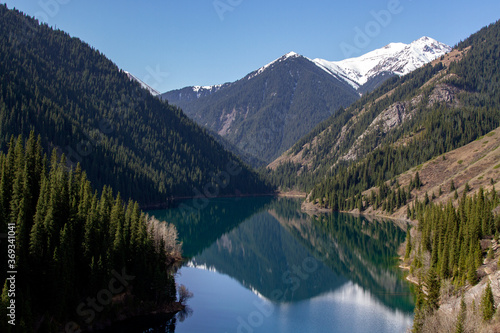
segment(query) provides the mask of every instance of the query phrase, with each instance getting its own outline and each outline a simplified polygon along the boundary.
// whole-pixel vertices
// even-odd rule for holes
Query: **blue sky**
[[[147,1],[115,0],[8,0],[8,8],[16,8],[85,41],[102,52],[122,69],[129,71],[161,92],[192,85],[209,85],[233,81],[291,51],[313,58],[339,60],[352,56],[357,56],[392,42],[408,43],[425,35],[436,39],[452,46],[487,24],[500,19],[500,0],[467,1],[409,0],[311,0],[307,1],[286,0],[151,0]]]

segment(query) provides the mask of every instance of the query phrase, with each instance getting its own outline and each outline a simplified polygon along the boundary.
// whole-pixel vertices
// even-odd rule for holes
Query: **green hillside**
[[[364,96],[350,107],[321,124],[272,164],[268,176],[282,188],[295,188],[312,191],[311,200],[319,200],[322,206],[343,210],[357,207],[361,201],[362,192],[434,157],[466,144],[496,128],[500,123],[500,100],[499,87],[500,57],[498,53],[500,21],[483,29],[455,47],[451,53],[401,78],[392,78],[372,93]]]
[[[10,137],[22,134],[27,137],[32,130],[41,135],[43,148],[48,149],[56,148],[60,154],[64,153],[72,164],[79,162],[96,188],[102,189],[106,183],[125,197],[139,201],[142,205],[164,203],[171,196],[192,196],[208,187],[210,194],[261,193],[270,190],[257,175],[213,139],[208,133],[186,117],[181,110],[150,95],[135,82],[131,82],[124,72],[97,50],[59,30],[55,30],[15,10],[8,10],[4,4],[0,8],[0,125],[0,148],[5,151]],[[227,179],[227,168],[238,170]]]

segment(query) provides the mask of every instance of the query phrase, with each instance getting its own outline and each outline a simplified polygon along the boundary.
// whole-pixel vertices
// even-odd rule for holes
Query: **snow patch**
[[[391,72],[399,76],[407,74],[420,67],[451,51],[451,47],[445,44],[439,42],[429,37],[424,36],[416,40],[409,44],[399,43],[391,43],[379,49],[367,53],[361,56],[338,61],[329,61],[317,58],[312,60],[316,65],[331,74],[342,78],[353,87],[357,89],[374,77],[383,72]]]

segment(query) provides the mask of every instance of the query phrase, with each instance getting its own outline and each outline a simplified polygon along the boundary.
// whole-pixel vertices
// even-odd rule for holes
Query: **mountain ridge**
[[[196,191],[210,187],[210,192],[223,195],[261,193],[271,190],[254,171],[242,163],[240,159],[223,148],[206,130],[189,119],[180,109],[153,96],[115,64],[101,53],[79,39],[59,30],[55,30],[16,10],[9,10],[6,5],[0,5],[0,54],[5,61],[0,62],[0,149],[6,150],[11,136],[28,135],[32,130],[41,135],[42,144],[46,151],[57,150],[60,155],[65,154],[70,165],[75,166],[79,163],[97,189],[101,189],[106,185],[110,186],[125,199],[132,198],[142,205],[167,204],[172,197],[197,195]],[[36,39],[32,35],[29,43],[19,43],[11,36],[23,36],[23,29],[27,23],[36,28]],[[218,176],[227,172],[228,165],[241,173],[222,183]]]
[[[340,61],[329,61],[317,58],[312,60],[320,67],[330,73],[339,75],[343,77],[357,90],[359,89],[371,79],[385,72],[391,73],[399,76],[404,75],[443,55],[452,50],[449,46],[429,37],[424,36],[408,44],[400,43],[391,43],[381,48],[369,52],[358,57],[345,59]]]
[[[453,49],[451,47],[430,37],[423,36],[418,39],[408,44],[400,42],[392,42],[382,47],[368,52],[358,57],[348,58],[338,61],[331,61],[319,58],[312,59],[292,51],[251,72],[243,77],[249,80],[258,75],[271,66],[276,63],[294,57],[302,57],[314,63],[329,74],[342,77],[357,90],[372,78],[384,72],[390,72],[386,67],[392,67],[398,69],[393,72],[397,75],[404,75],[421,66],[440,57]],[[420,63],[407,63],[408,66],[401,66],[401,62],[396,62],[400,65],[389,66],[383,59],[368,69],[356,71],[356,67],[360,67],[359,63],[375,56],[380,56],[384,54],[383,50],[393,50],[393,52],[385,52],[385,55],[390,58],[394,58],[398,56],[414,52]],[[188,86],[170,91],[180,91],[190,87],[195,92],[202,90],[216,92],[221,88],[237,81],[205,86]],[[420,48],[422,52],[418,52]]]
[[[249,73],[238,81],[210,86],[193,86],[167,92],[161,95],[161,98],[183,109],[188,116],[199,124],[218,134],[226,139],[241,151],[251,155],[257,156],[267,164],[271,162],[319,123],[337,112],[340,108],[349,106],[363,94],[374,89],[386,80],[393,76],[407,73],[449,50],[449,47],[428,37],[423,37],[411,44],[391,44],[390,50],[384,48],[370,52],[363,57],[347,59],[341,63],[329,62],[325,60],[313,60],[292,51]],[[355,72],[346,73],[348,68],[364,68],[364,72],[356,74],[358,82],[348,76]],[[370,68],[365,68],[366,57],[375,55],[379,56],[369,62]],[[404,57],[399,60],[394,57]]]
[[[188,87],[162,94],[161,98],[181,108],[188,116],[199,124],[224,137],[234,145],[245,152],[258,157],[268,163],[284,151],[319,122],[333,114],[341,107],[346,107],[360,97],[351,86],[338,78],[327,73],[306,58],[295,53],[290,53],[248,74],[240,80],[222,85],[202,87]]]

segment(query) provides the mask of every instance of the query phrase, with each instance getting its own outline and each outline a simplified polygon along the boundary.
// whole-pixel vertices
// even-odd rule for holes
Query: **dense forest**
[[[1,243],[8,242],[9,252],[2,251],[2,262],[9,263],[9,271],[17,271],[14,298],[9,292],[10,283],[5,268],[0,274],[0,280],[4,281],[1,299],[1,332],[29,332],[38,329],[42,331],[57,331],[70,319],[74,325],[90,326],[112,316],[111,305],[115,311],[133,305],[145,311],[150,307],[158,308],[176,300],[175,282],[168,267],[180,257],[180,248],[177,241],[177,232],[174,226],[160,222],[140,211],[138,203],[130,200],[125,202],[108,187],[104,187],[101,194],[94,190],[84,171],[77,165],[73,168],[68,168],[65,155],[60,156],[55,149],[49,157],[43,152],[41,138],[32,132],[25,142],[22,137],[11,138],[7,154],[0,153],[0,233],[7,234],[12,230],[16,238],[3,239]],[[111,278],[122,276],[122,288],[116,282],[113,289],[122,296],[122,302],[105,298],[99,305],[101,312],[96,314],[87,307],[81,306],[87,297],[94,295],[109,285]],[[16,300],[16,326],[7,325],[7,307],[11,298]]]
[[[184,115],[181,110],[152,96],[137,83],[130,80],[124,72],[97,50],[59,30],[55,30],[15,10],[8,10],[6,5],[0,5],[0,83],[0,150],[6,151],[11,135],[27,137],[32,129],[41,135],[41,145],[49,152],[54,148],[67,156],[68,163],[75,165],[79,163],[99,192],[106,185],[121,193],[124,199],[132,198],[142,205],[164,203],[172,196],[195,196],[198,192],[210,194],[261,193],[272,191],[253,171],[213,139],[206,130],[202,129]],[[229,178],[223,177],[228,167],[239,171]]]
[[[456,208],[451,201],[444,205],[438,205],[427,201],[416,201],[411,210],[411,214],[419,221],[415,231],[407,233],[404,260],[410,267],[410,275],[418,282],[418,288],[413,332],[442,331],[451,331],[442,327],[437,330],[436,321],[429,320],[439,307],[441,295],[459,295],[465,293],[466,287],[473,286],[478,283],[481,277],[478,270],[480,266],[494,258],[493,241],[498,242],[500,229],[500,216],[494,216],[492,211],[500,202],[495,188],[490,192],[484,192],[482,188],[472,196],[468,196],[465,190]],[[488,302],[482,301],[477,304],[469,306],[469,314],[465,316],[465,309],[461,310],[456,320],[456,332],[466,332],[465,327],[471,327],[477,329],[475,321],[468,324],[467,320],[472,321],[474,315],[478,313],[482,315],[483,321],[487,322],[492,318],[495,311],[493,297],[486,295]],[[483,293],[483,299],[485,293],[491,293],[491,288],[488,284]],[[442,321],[439,316],[437,320],[440,325],[446,325]]]
[[[366,135],[357,148],[357,156],[362,157],[356,162],[341,160],[334,164],[325,162],[321,157],[328,158],[333,145],[318,144],[311,154],[315,154],[310,171],[305,171],[303,166],[290,162],[284,164],[275,171],[268,172],[268,176],[281,187],[286,186],[285,179],[290,176],[289,185],[308,190],[313,184],[319,183],[312,188],[312,200],[318,200],[320,205],[338,210],[363,209],[367,198],[362,198],[361,193],[365,190],[377,186],[401,173],[426,161],[470,142],[498,127],[500,123],[500,98],[498,92],[500,79],[500,56],[497,51],[500,40],[500,21],[481,30],[457,46],[458,50],[468,48],[466,55],[459,62],[451,62],[447,68],[441,63],[434,65],[430,64],[404,77],[390,79],[373,93],[364,97],[345,112],[353,112],[362,105],[366,105],[362,115],[356,115],[357,123],[349,133],[344,133],[345,138],[337,149],[337,158],[351,148],[352,144],[380,112],[395,102],[412,99],[423,88],[424,94],[410,120],[405,122],[386,134],[374,131]],[[441,102],[429,104],[429,94],[436,87],[428,80],[444,70],[440,75],[446,75],[445,84],[455,88],[461,92],[457,95],[458,103],[452,106]],[[315,132],[328,132],[320,140],[333,140],[341,130],[337,125],[337,130],[323,124]],[[392,89],[393,93],[377,101],[379,95]],[[316,163],[320,163],[319,169],[324,172],[315,172]],[[336,124],[336,119],[331,119],[328,124]],[[301,149],[296,145],[292,150]],[[304,141],[300,141],[298,145],[304,145]],[[350,118],[349,113],[343,117]]]

